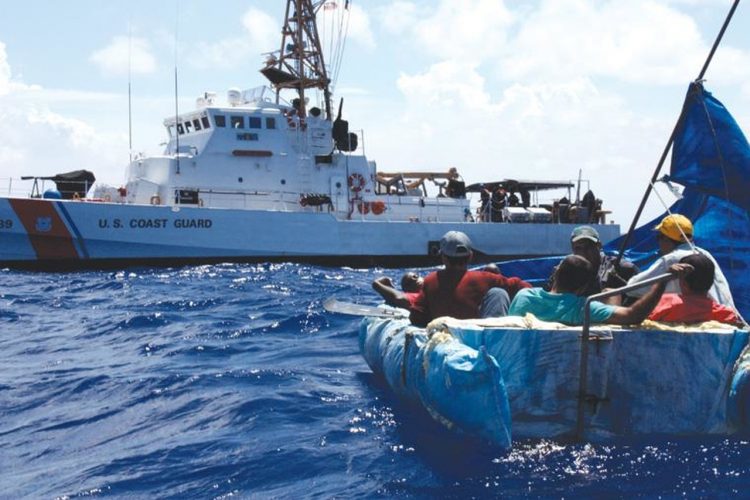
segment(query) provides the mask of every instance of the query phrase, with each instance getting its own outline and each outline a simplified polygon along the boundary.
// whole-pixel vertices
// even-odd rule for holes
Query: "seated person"
[[[378,292],[388,305],[406,309],[410,309],[412,305],[422,288],[423,284],[423,279],[414,272],[408,272],[403,274],[401,281],[401,287],[403,291],[400,291],[395,288],[390,278],[386,277],[381,277],[373,281],[372,286],[374,290]]]
[[[712,299],[736,311],[736,309],[728,282],[720,267],[711,254],[693,243],[694,229],[691,220],[680,214],[670,214],[663,218],[661,222],[654,228],[661,257],[656,260],[650,267],[629,279],[628,284],[633,284],[658,275],[664,273],[671,264],[679,262],[683,257],[698,252],[710,259],[714,265],[715,272],[714,281],[708,293]],[[669,282],[666,291],[672,293],[681,293],[680,282]],[[642,295],[643,289],[628,292],[629,296],[633,297]]]
[[[519,316],[531,313],[541,320],[559,322],[571,325],[582,325],[584,320],[584,307],[587,297],[583,295],[594,273],[593,266],[586,258],[576,255],[569,255],[558,265],[554,277],[552,291],[548,292],[540,288],[520,290],[510,305],[508,315]],[[650,287],[649,291],[629,307],[616,306],[593,301],[590,306],[592,323],[623,324],[637,324],[643,321],[653,309],[664,292],[666,282],[661,282]],[[676,276],[688,273],[692,268],[687,264],[673,264],[668,271]]]
[[[579,226],[574,229],[571,235],[571,246],[572,254],[584,257],[591,263],[595,272],[590,282],[584,292],[585,296],[597,294],[606,289],[623,287],[631,277],[638,273],[639,269],[632,262],[622,259],[616,267],[616,257],[606,255],[602,250],[602,244],[598,232],[590,226]],[[551,276],[550,281],[550,289],[552,280]],[[616,305],[620,305],[618,300]]]
[[[712,320],[741,326],[742,322],[732,309],[718,303],[707,295],[714,281],[715,266],[709,258],[702,254],[697,253],[681,258],[680,263],[691,265],[694,269],[692,273],[680,279],[681,293],[665,293],[648,318],[656,321],[682,323],[698,323]]]
[[[459,319],[472,319],[505,315],[511,300],[521,288],[529,288],[529,284],[516,277],[508,278],[502,275],[489,272],[468,270],[468,265],[473,255],[470,240],[466,234],[456,231],[449,231],[442,238],[440,244],[440,255],[445,268],[431,273],[425,277],[423,288],[412,305],[410,318],[412,323],[418,326],[424,326],[436,317],[447,316]]]

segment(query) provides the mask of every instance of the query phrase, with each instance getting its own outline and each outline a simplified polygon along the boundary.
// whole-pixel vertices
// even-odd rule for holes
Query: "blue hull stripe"
[[[89,259],[89,255],[85,245],[84,240],[82,236],[77,227],[70,216],[67,210],[62,202],[57,202],[56,204],[59,209],[59,211],[63,216],[70,229],[73,233],[75,237],[79,247],[84,259]]]

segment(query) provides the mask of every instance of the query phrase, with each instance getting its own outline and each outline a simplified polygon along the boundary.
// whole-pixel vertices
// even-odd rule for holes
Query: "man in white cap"
[[[663,218],[661,222],[654,228],[657,233],[657,240],[661,257],[654,262],[648,269],[630,278],[628,285],[634,284],[667,272],[670,265],[680,262],[682,258],[695,253],[700,253],[709,258],[714,265],[715,270],[713,283],[707,295],[715,301],[736,311],[729,285],[718,264],[710,253],[692,243],[694,234],[692,222],[682,214],[670,214]],[[679,281],[672,281],[667,284],[666,292],[679,294],[683,293]],[[628,292],[629,296],[639,297],[646,293],[647,287]]]
[[[467,235],[458,231],[449,231],[440,240],[440,255],[445,268],[431,273],[425,277],[422,289],[412,305],[410,319],[414,325],[424,326],[437,317],[448,316],[463,320],[506,315],[511,300],[520,289],[529,288],[529,284],[516,277],[508,278],[500,274],[489,272],[468,270],[468,265],[473,255],[471,241]]]

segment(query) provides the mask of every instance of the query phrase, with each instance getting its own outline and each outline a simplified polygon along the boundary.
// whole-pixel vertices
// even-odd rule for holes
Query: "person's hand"
[[[381,284],[389,287],[394,288],[394,286],[392,280],[388,277],[385,276],[380,278],[376,279],[377,282]]]
[[[694,269],[692,265],[685,263],[674,263],[668,268],[668,272],[678,278],[682,278],[690,274]]]

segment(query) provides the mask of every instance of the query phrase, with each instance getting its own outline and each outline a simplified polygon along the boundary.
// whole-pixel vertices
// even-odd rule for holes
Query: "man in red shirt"
[[[468,265],[473,255],[470,240],[466,234],[456,231],[450,231],[442,237],[440,244],[440,254],[445,268],[431,273],[424,279],[423,288],[412,305],[410,318],[412,323],[418,326],[424,326],[437,317],[448,316],[460,319],[470,319],[505,315],[512,299],[519,290],[532,286],[516,277],[509,278],[490,272],[468,270]]]
[[[423,279],[416,272],[405,272],[401,279],[401,287],[402,291],[397,290],[389,277],[383,277],[375,279],[372,284],[373,289],[378,292],[388,305],[406,309],[410,309],[421,291],[423,284]]]
[[[681,294],[673,293],[665,293],[648,318],[656,321],[682,323],[698,323],[713,320],[730,324],[741,325],[742,321],[732,309],[717,302],[707,295],[714,282],[715,267],[711,259],[700,253],[695,253],[681,258],[680,263],[688,263],[695,268],[693,272],[680,279]]]

